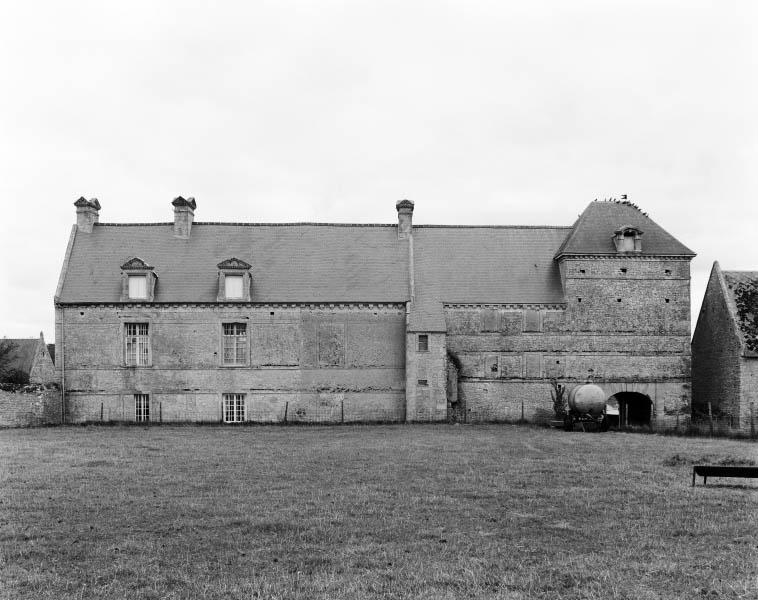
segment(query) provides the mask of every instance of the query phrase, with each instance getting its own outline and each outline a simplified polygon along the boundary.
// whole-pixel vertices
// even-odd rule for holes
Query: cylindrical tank
[[[568,398],[568,405],[571,410],[583,414],[590,414],[596,417],[602,415],[606,402],[606,397],[604,392],[599,386],[592,384],[584,384],[573,388],[570,392]]]

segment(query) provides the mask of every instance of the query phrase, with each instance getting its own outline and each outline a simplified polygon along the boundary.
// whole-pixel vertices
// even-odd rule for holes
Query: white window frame
[[[222,366],[247,366],[249,354],[248,347],[248,330],[247,323],[235,321],[222,323],[222,333],[221,362]]]
[[[150,324],[146,322],[128,322],[124,324],[124,365],[134,367],[150,366],[151,362],[150,337]]]
[[[224,423],[243,423],[246,419],[246,409],[245,394],[239,393],[224,393],[222,397],[222,417]]]
[[[139,422],[150,423],[150,394],[134,393],[135,407],[135,421]]]

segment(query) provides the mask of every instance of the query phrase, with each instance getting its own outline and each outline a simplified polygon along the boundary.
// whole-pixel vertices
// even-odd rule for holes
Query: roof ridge
[[[232,226],[265,226],[270,227],[293,226],[320,226],[343,227],[396,227],[397,223],[342,223],[320,222],[282,222],[278,223],[256,222],[209,222],[195,221],[192,226],[205,225]],[[112,227],[154,226],[173,226],[174,222],[154,222],[152,223],[96,223],[95,225],[99,227],[105,226]]]
[[[302,226],[347,227],[378,227],[382,228],[397,227],[397,223],[344,223],[322,222],[283,222],[277,223],[257,222],[194,222],[193,226],[203,225],[234,226],[252,227],[257,226],[273,227]],[[424,224],[417,224],[412,227],[418,229],[438,228],[443,229],[550,229],[565,230],[572,229],[574,226],[552,225],[474,225]],[[155,222],[153,223],[96,223],[95,226],[103,227],[168,226],[173,226],[173,222]]]
[[[443,229],[447,228],[454,229],[551,229],[564,230],[571,229],[571,226],[547,225],[435,225],[414,225],[413,228],[439,228]]]

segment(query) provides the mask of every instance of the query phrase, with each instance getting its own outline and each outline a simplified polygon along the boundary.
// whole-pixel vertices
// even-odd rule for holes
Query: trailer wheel
[[[568,432],[573,431],[573,417],[570,415],[566,415],[564,418],[564,430]]]

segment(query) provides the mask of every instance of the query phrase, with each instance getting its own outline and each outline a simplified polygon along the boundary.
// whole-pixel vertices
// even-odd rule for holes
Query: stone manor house
[[[99,223],[100,202],[80,198],[55,297],[56,325],[56,368],[64,393],[66,421],[351,422],[355,421],[538,420],[552,417],[551,379],[568,388],[590,380],[601,386],[624,423],[664,425],[690,413],[690,261],[695,254],[628,202],[591,202],[572,226],[442,226],[413,224],[414,202],[397,202],[397,222],[388,224],[285,223],[194,223],[195,199],[173,199],[173,223]]]

